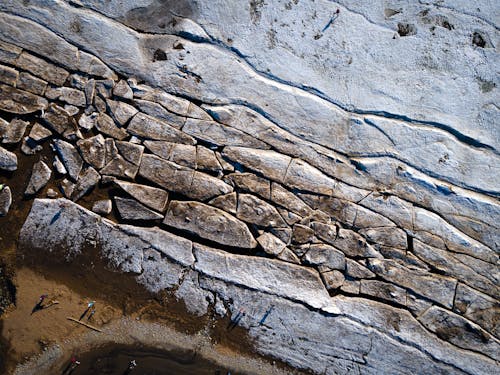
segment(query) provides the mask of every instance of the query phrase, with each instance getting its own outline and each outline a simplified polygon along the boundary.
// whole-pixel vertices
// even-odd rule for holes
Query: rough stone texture
[[[104,113],[100,113],[97,118],[95,125],[98,130],[103,133],[116,139],[121,140],[125,139],[128,135],[127,131],[123,128],[117,126],[111,117]]]
[[[64,164],[64,166],[68,173],[71,178],[75,181],[77,180],[81,170],[83,166],[83,161],[80,155],[75,147],[69,143],[58,139],[54,141],[55,148],[59,156]]]
[[[44,187],[45,187],[50,179],[52,174],[52,170],[42,161],[38,161],[40,162],[35,163],[32,170],[31,176],[24,194],[27,195],[34,195]]]
[[[29,138],[30,138],[36,142],[41,142],[49,138],[52,134],[52,132],[44,127],[38,123],[35,123],[31,129],[29,134]]]
[[[165,227],[226,251],[195,245],[158,228],[147,229],[111,223],[69,203],[72,221],[64,215],[67,233],[57,239],[53,231],[65,213],[45,201],[37,201],[24,229],[22,243],[59,251],[74,243],[83,250],[82,238],[101,244],[103,256],[115,270],[138,273],[137,281],[152,292],[170,291],[199,317],[210,312],[214,303],[218,312],[232,317],[243,304],[249,313],[237,324],[246,329],[259,352],[313,373],[498,373],[498,299],[499,295],[500,206],[498,202],[498,4],[481,0],[472,6],[467,1],[374,3],[352,1],[274,2],[245,0],[177,3],[181,8],[179,16],[163,12],[168,5],[149,1],[77,2],[14,1],[0,3],[1,110],[22,113],[22,119],[41,117],[59,140],[62,136],[71,148],[81,136],[79,128],[130,142],[104,140],[104,168],[99,170],[107,184],[117,179],[113,176],[134,180],[142,189],[165,189],[178,199],[171,203]],[[79,171],[69,170],[74,181],[63,181],[63,195],[71,198],[87,178]],[[63,100],[61,93],[78,93],[78,101],[62,108],[53,102]],[[272,303],[275,308],[264,324],[257,324]],[[75,254],[70,247],[58,258],[69,259]],[[109,126],[96,126],[98,112]],[[73,20],[82,20],[83,28],[75,28]],[[12,156],[0,151],[11,165]],[[90,158],[81,161],[85,172]]]
[[[0,146],[0,169],[10,171],[15,171],[17,168],[17,158],[16,154],[9,151]]]
[[[224,245],[245,248],[254,248],[257,244],[246,225],[232,216],[221,210],[198,202],[188,202],[172,201],[169,206],[168,210],[163,223],[176,228],[190,231],[201,237],[217,242]]]
[[[104,167],[105,163],[105,141],[104,137],[100,134],[93,137],[78,141],[77,144],[81,154],[84,160],[95,168],[100,169]]]
[[[12,203],[12,196],[10,188],[7,186],[2,185],[2,189],[0,191],[0,216],[5,216],[8,214],[10,207]]]
[[[113,197],[118,211],[121,218],[125,220],[159,220],[163,219],[163,216],[149,209],[137,201],[133,199],[129,199],[118,197]]]
[[[16,118],[9,123],[0,123],[0,136],[2,139],[2,143],[16,143],[20,142],[23,137],[29,122],[24,121]]]
[[[161,189],[152,187],[145,185],[137,184],[119,180],[118,179],[114,181],[115,184],[129,194],[138,201],[154,210],[160,212],[164,212],[166,209],[168,197],[168,192]]]
[[[112,209],[112,202],[109,198],[104,200],[100,200],[95,202],[92,206],[92,211],[98,214],[103,215],[107,215],[111,213]]]
[[[92,167],[88,167],[82,171],[78,178],[78,180],[74,187],[71,196],[72,201],[77,201],[85,195],[95,186],[96,186],[100,179],[101,178],[98,172]]]

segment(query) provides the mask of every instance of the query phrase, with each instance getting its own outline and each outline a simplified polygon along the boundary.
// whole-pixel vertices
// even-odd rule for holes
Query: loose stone
[[[33,195],[40,191],[47,184],[51,177],[52,173],[51,169],[42,161],[40,161],[34,164],[29,182],[24,194],[27,195]]]

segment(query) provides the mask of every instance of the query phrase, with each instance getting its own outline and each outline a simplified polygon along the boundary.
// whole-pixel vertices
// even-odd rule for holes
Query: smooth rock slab
[[[216,208],[197,202],[192,202],[171,201],[163,223],[173,227],[191,232],[203,238],[225,245],[244,248],[253,248],[257,246],[257,243],[245,224],[226,212]]]
[[[16,154],[9,151],[0,146],[0,168],[1,170],[14,171],[17,169],[17,158]]]
[[[138,113],[131,120],[127,128],[128,132],[139,137],[155,140],[162,140],[177,143],[182,143],[192,145],[196,145],[196,140],[188,135],[169,125],[168,123],[142,113]]]
[[[125,220],[159,220],[163,219],[163,216],[156,212],[149,209],[137,201],[133,199],[129,199],[118,197],[113,197],[118,211],[121,218]]]
[[[34,195],[44,187],[45,187],[51,177],[52,173],[51,169],[42,160],[34,164],[29,182],[24,194],[27,195]]]
[[[12,196],[10,188],[8,186],[0,185],[1,190],[0,191],[0,217],[5,216],[8,214],[10,207],[12,203]]]
[[[83,166],[83,160],[75,147],[69,143],[59,139],[55,139],[54,144],[55,148],[63,163],[66,170],[71,178],[75,181],[78,179],[81,170]]]
[[[150,186],[144,185],[118,180],[113,181],[115,184],[138,201],[150,208],[156,211],[161,212],[165,212],[168,199],[168,193],[164,190]]]
[[[29,114],[47,108],[48,102],[46,99],[26,91],[20,90],[0,83],[0,110],[11,113],[18,114]]]

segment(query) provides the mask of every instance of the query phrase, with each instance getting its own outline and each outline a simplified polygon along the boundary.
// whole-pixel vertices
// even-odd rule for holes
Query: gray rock
[[[374,278],[376,277],[375,273],[371,272],[369,269],[355,261],[350,259],[346,259],[346,275],[353,278],[360,279],[369,279]]]
[[[361,280],[360,285],[360,294],[364,294],[369,296],[374,297],[404,306],[406,303],[407,298],[405,289],[399,287],[393,284],[388,283],[376,280]]]
[[[371,245],[367,243],[365,239],[355,232],[350,230],[343,229],[339,229],[336,237],[334,241],[330,243],[332,245],[342,251],[347,255],[351,257],[383,258]]]
[[[0,110],[11,113],[18,114],[29,114],[37,111],[46,109],[48,105],[47,100],[41,97],[26,91],[20,90],[0,83]]]
[[[216,156],[215,152],[203,146],[197,145],[196,148],[196,169],[198,170],[214,172],[220,174],[222,173],[223,169]]]
[[[303,217],[307,216],[311,214],[312,209],[299,198],[294,194],[284,188],[280,185],[276,183],[271,183],[271,192],[270,199],[276,204],[281,206],[294,213]]]
[[[82,169],[83,165],[83,161],[80,155],[75,147],[69,143],[61,140],[57,138],[54,142],[55,148],[59,156],[64,164],[64,166],[68,173],[71,178],[75,181],[77,180]]]
[[[129,135],[125,128],[117,126],[111,117],[104,113],[100,113],[97,118],[97,122],[95,124],[96,128],[101,132],[116,139],[121,140],[125,139]]]
[[[163,141],[152,141],[146,140],[144,143],[147,148],[156,155],[166,160],[168,160],[180,165],[194,169],[196,169],[197,162],[196,147],[197,146],[180,144]]]
[[[103,200],[99,200],[93,203],[92,210],[94,212],[101,215],[107,215],[111,213],[112,209],[112,201],[109,199],[105,199]]]
[[[194,137],[218,146],[243,146],[258,149],[268,149],[271,147],[265,143],[254,138],[234,128],[221,124],[214,121],[210,121],[188,118],[182,128],[182,131]]]
[[[259,244],[266,253],[270,255],[276,256],[281,253],[282,253],[286,246],[282,241],[271,233],[266,232],[260,236],[256,239]]]
[[[73,194],[74,189],[75,187],[75,183],[65,178],[60,184],[60,189],[64,196],[65,197],[69,199]]]
[[[29,182],[24,194],[27,195],[33,195],[40,191],[47,184],[51,177],[52,173],[51,169],[42,161],[38,161],[38,162],[34,164]]]
[[[17,143],[21,141],[23,137],[29,122],[19,119],[15,118],[9,123],[0,123],[0,136],[2,139],[2,143],[6,143],[10,144],[13,143]]]
[[[17,158],[16,154],[9,151],[0,146],[0,169],[2,170],[11,171],[15,171],[17,168]]]
[[[15,69],[7,66],[1,65],[0,66],[0,82],[5,83],[11,86],[16,86],[16,83],[19,77],[19,72]]]
[[[359,230],[359,234],[366,238],[370,242],[379,244],[383,246],[392,247],[403,250],[407,249],[407,234],[401,229],[392,226],[388,227],[368,228]]]
[[[133,98],[133,94],[132,90],[129,86],[125,80],[121,80],[114,86],[113,91],[113,95],[123,99],[131,99]]]
[[[221,209],[225,211],[234,215],[236,215],[237,205],[237,193],[233,192],[228,194],[227,194],[216,197],[208,202],[208,204]]]
[[[95,91],[95,80],[93,79],[89,79],[86,83],[84,89],[85,96],[86,100],[86,104],[88,108],[89,107],[94,103]]]
[[[456,280],[422,271],[409,269],[392,260],[368,259],[368,268],[383,279],[394,284],[410,289],[416,293],[440,304],[448,308],[452,308],[456,285]]]
[[[131,179],[131,180],[135,179],[139,169],[139,167],[131,163],[123,158],[122,156],[118,155],[108,163],[106,165],[103,169],[100,170],[100,174],[107,175],[118,177]]]
[[[327,224],[319,222],[314,222],[310,224],[314,231],[315,236],[324,241],[330,244],[334,244],[337,236],[337,228],[335,225]]]
[[[279,259],[283,261],[295,264],[299,264],[301,263],[300,259],[293,251],[288,248],[286,248],[276,257]]]
[[[52,136],[52,132],[38,123],[39,122],[35,122],[35,123],[31,129],[29,134],[29,138],[30,138],[34,141],[39,143],[42,142]]]
[[[123,127],[130,119],[138,113],[138,110],[134,107],[126,103],[119,101],[107,100],[107,105],[111,113],[111,115],[118,124]]]
[[[97,169],[102,169],[105,165],[105,141],[104,137],[100,134],[93,137],[77,141],[77,145],[83,158],[86,162],[92,166]]]
[[[120,141],[115,142],[115,143],[118,150],[121,155],[126,160],[130,162],[135,165],[139,166],[141,161],[144,149],[144,146],[128,142]]]
[[[160,120],[164,121],[174,128],[181,129],[186,121],[186,118],[178,115],[169,111],[159,104],[148,100],[135,99],[134,104],[138,107],[141,112]]]
[[[303,218],[297,215],[292,212],[286,210],[279,206],[278,205],[277,210],[278,212],[288,225],[292,226],[297,223],[299,223],[302,219]]]
[[[47,82],[43,80],[33,76],[30,74],[25,72],[21,72],[18,80],[16,84],[17,88],[30,92],[37,95],[43,96],[47,87]]]
[[[81,139],[82,137],[77,124],[73,117],[68,114],[64,109],[52,103],[45,112],[42,118],[48,127],[68,140],[72,140]]]
[[[59,194],[58,193],[58,192],[51,188],[50,188],[48,189],[47,190],[47,197],[50,198],[57,198]]]
[[[76,202],[85,195],[93,188],[97,185],[100,179],[99,173],[92,167],[87,167],[89,168],[84,169],[80,175],[74,187],[73,191],[71,195],[71,199]]]
[[[197,202],[188,202],[172,201],[169,206],[168,210],[163,223],[173,227],[191,232],[203,238],[225,245],[244,248],[255,248],[257,243],[245,224],[222,210]]]
[[[78,122],[79,126],[86,131],[89,131],[96,126],[98,117],[98,113],[95,112],[88,115],[84,113],[85,114],[82,114]]]
[[[196,145],[196,141],[188,135],[171,126],[167,123],[142,113],[139,113],[133,117],[127,128],[128,132],[139,137],[155,140],[162,140],[176,143],[180,143],[192,145]]]
[[[12,203],[12,196],[11,192],[10,187],[6,186],[2,184],[1,186],[0,193],[0,217],[6,216],[8,214],[10,207]]]
[[[346,267],[346,261],[344,253],[338,250],[331,246],[323,244],[314,244],[309,247],[309,249],[303,258],[304,263],[313,265],[326,267],[330,270],[337,270],[344,271]]]
[[[458,315],[436,306],[432,306],[422,315],[418,319],[426,328],[435,333],[441,339],[448,341],[461,348],[478,351],[497,361],[500,359],[500,344],[496,339],[477,325]]]
[[[81,107],[86,107],[86,100],[84,92],[73,88],[67,87],[57,87],[55,88],[48,88],[45,93],[45,96],[49,99],[53,100],[57,99],[67,103],[74,106]]]
[[[112,90],[114,85],[114,81],[111,79],[108,79],[104,80],[96,80],[95,83],[95,89],[98,94],[104,98],[110,98],[112,93]]]
[[[295,224],[293,227],[292,238],[292,242],[296,244],[303,244],[312,242],[314,238],[315,231],[307,226],[300,224]]]
[[[111,161],[119,156],[118,150],[116,146],[115,140],[111,138],[106,138],[105,141],[105,164],[107,164],[111,162]]]
[[[129,199],[118,197],[113,197],[118,211],[121,218],[125,220],[159,220],[163,219],[163,215],[149,209],[137,201],[133,199]]]
[[[333,271],[328,271],[321,273],[321,276],[325,285],[328,290],[334,290],[339,288],[343,286],[345,279],[344,275],[340,271],[336,270],[331,270]]]
[[[54,157],[53,166],[57,173],[64,175],[68,173],[64,165],[56,154]]]
[[[144,185],[122,181],[117,179],[113,181],[115,184],[138,201],[148,207],[156,211],[163,213],[166,209],[168,198],[168,192],[161,189]]]
[[[16,65],[24,70],[28,71],[37,76],[57,86],[63,86],[63,85],[70,74],[64,69],[49,63],[42,59],[34,56],[24,51],[23,51],[16,61]]]
[[[239,194],[238,199],[237,212],[236,216],[243,221],[265,227],[284,227],[286,224],[275,208],[268,203],[250,194]]]
[[[232,192],[232,187],[220,180],[209,175],[199,172],[193,170],[162,159],[153,155],[144,154],[141,163],[139,171],[139,175],[161,186],[167,190],[180,193],[188,197],[204,201],[219,195],[226,194]]]

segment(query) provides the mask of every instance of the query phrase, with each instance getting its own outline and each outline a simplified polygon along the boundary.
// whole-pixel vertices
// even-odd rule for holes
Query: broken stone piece
[[[46,99],[26,91],[2,84],[0,84],[0,110],[11,113],[18,114],[29,114],[37,111],[46,109],[48,105],[48,101]]]
[[[95,124],[96,128],[101,132],[116,139],[121,140],[125,139],[128,135],[127,131],[123,128],[117,126],[111,117],[104,113],[100,113],[97,118],[97,122]]]
[[[29,138],[30,138],[34,141],[39,143],[47,139],[51,136],[52,136],[52,132],[38,123],[36,121],[35,123],[31,129],[29,134]]]
[[[110,199],[95,201],[92,207],[92,211],[98,214],[103,215],[107,215],[111,213],[112,209],[112,202]]]
[[[250,192],[254,194],[258,195],[265,199],[269,200],[271,196],[271,186],[270,181],[261,177],[255,175],[251,173],[233,173],[226,176],[225,179],[232,182],[238,189],[244,192]]]
[[[156,211],[161,212],[165,212],[168,199],[168,192],[161,189],[144,185],[123,181],[116,179],[114,182],[116,185],[129,194],[139,202]]]
[[[119,125],[123,127],[132,117],[138,113],[138,110],[134,107],[126,103],[119,101],[107,100],[107,104],[110,110],[111,114],[113,118]]]
[[[34,164],[29,182],[24,194],[27,195],[34,195],[44,187],[45,187],[51,177],[52,173],[51,169],[43,161],[39,161]]]
[[[64,175],[67,174],[67,171],[64,165],[56,154],[54,157],[53,165],[58,174]]]
[[[21,151],[26,155],[33,155],[43,150],[43,147],[28,137],[24,137],[21,147]]]
[[[43,116],[44,121],[52,130],[61,135],[68,140],[72,140],[81,139],[82,137],[77,124],[73,117],[68,114],[63,108],[55,104],[51,104],[45,112]]]
[[[0,168],[1,170],[14,171],[17,169],[17,158],[16,154],[9,151],[8,151],[2,147],[0,147]]]
[[[12,196],[11,191],[9,187],[4,185],[0,185],[0,217],[6,216],[8,214],[10,207],[12,203]]]
[[[321,276],[325,285],[328,291],[329,290],[334,290],[340,288],[343,284],[345,280],[343,273],[337,270],[332,270],[334,271],[329,271],[321,273]]]
[[[63,86],[65,82],[69,75],[67,71],[61,68],[49,63],[42,59],[23,51],[16,61],[16,66],[28,71],[37,76],[57,86]]]
[[[75,184],[76,183],[74,183],[68,179],[65,178],[61,183],[60,185],[60,189],[64,196],[69,199],[72,195],[74,190]]]
[[[382,299],[383,300],[402,305],[406,305],[406,290],[397,286],[393,284],[377,280],[361,280],[360,287],[360,294],[363,294]]]
[[[337,270],[344,271],[346,264],[345,254],[331,246],[324,244],[314,244],[309,247],[309,249],[303,258],[304,263],[319,266],[323,266],[330,270]]]
[[[307,226],[299,224],[295,224],[293,227],[293,231],[292,242],[299,244],[302,244],[307,243],[312,241],[314,237],[314,229],[310,228]]]
[[[144,149],[144,146],[122,141],[115,142],[117,148],[119,152],[123,157],[126,160],[130,162],[135,165],[139,166],[141,161]]]
[[[301,264],[300,259],[293,251],[288,248],[285,248],[277,257],[277,258],[286,262],[297,264]]]
[[[213,206],[221,209],[225,211],[234,215],[236,215],[237,199],[237,193],[234,192],[227,194],[216,197],[207,203]]]
[[[21,141],[24,135],[26,129],[29,124],[29,122],[21,120],[16,118],[9,123],[4,122],[0,122],[0,136],[2,139],[2,143],[9,143],[7,144],[17,143]]]
[[[168,123],[142,113],[137,113],[130,122],[127,128],[128,132],[134,135],[145,138],[155,140],[162,140],[176,143],[180,143],[192,145],[196,145],[196,140],[188,135],[169,125]]]
[[[100,179],[99,173],[92,167],[88,167],[81,173],[71,195],[71,199],[76,202],[77,201],[91,190],[95,186],[96,186]]]
[[[243,248],[255,248],[257,243],[250,232],[247,226],[242,222],[226,212],[199,202],[189,201],[191,202],[172,201],[169,206],[168,210],[163,223],[173,227],[191,232],[203,238],[225,245]]]
[[[99,135],[89,138],[77,141],[77,145],[84,160],[95,168],[100,169],[105,166],[105,139],[100,133]]]
[[[120,80],[115,86],[113,89],[113,95],[124,99],[133,99],[133,92],[132,90],[125,80]]]
[[[11,86],[15,86],[19,76],[19,72],[15,69],[7,66],[1,65],[0,66],[0,82],[5,83]]]
[[[268,203],[250,194],[239,194],[238,198],[237,217],[243,221],[265,227],[284,227],[286,224],[275,208]]]
[[[159,220],[164,219],[162,215],[156,212],[149,209],[137,201],[133,199],[129,199],[118,197],[113,197],[118,211],[121,218],[125,220]]]
[[[270,233],[266,232],[257,238],[257,241],[262,248],[267,254],[275,256],[281,253],[285,249],[286,245],[278,238]]]
[[[61,140],[57,138],[54,142],[55,148],[65,167],[70,177],[75,181],[78,179],[81,170],[83,166],[83,161],[80,155],[75,147],[69,143]]]
[[[47,190],[47,197],[52,198],[56,198],[58,195],[57,191],[53,190],[55,189],[50,188],[48,189]]]
[[[137,174],[139,167],[125,160],[122,156],[118,155],[105,166],[104,168],[100,170],[101,174],[109,175],[118,177],[127,178],[133,180]]]
[[[47,82],[34,76],[30,74],[25,72],[21,72],[18,80],[16,84],[17,88],[27,91],[40,96],[44,95],[45,91],[47,87]]]

